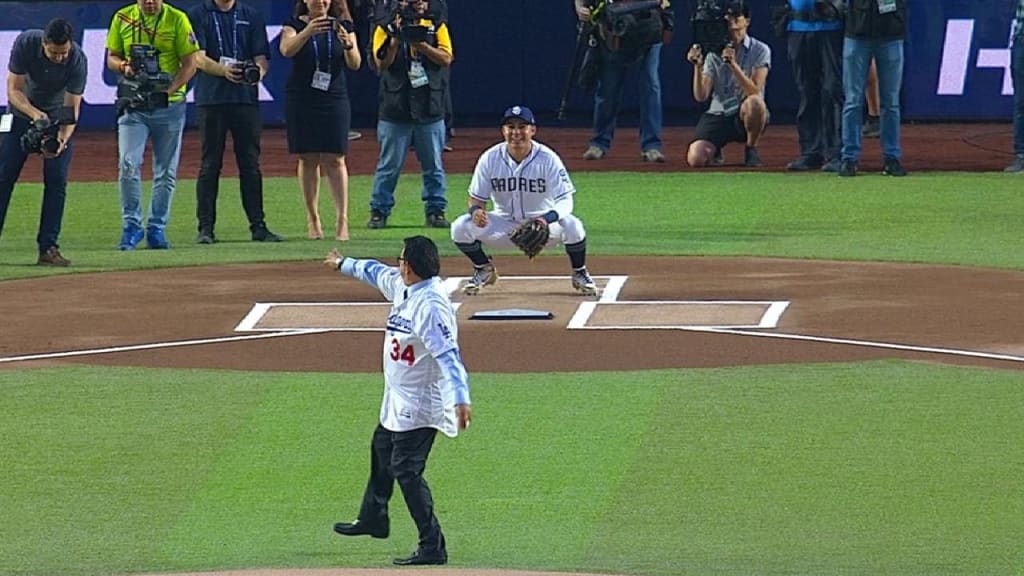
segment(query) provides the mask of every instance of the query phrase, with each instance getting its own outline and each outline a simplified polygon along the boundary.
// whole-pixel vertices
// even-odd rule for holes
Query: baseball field
[[[769,171],[694,172],[680,165],[687,129],[667,131],[669,164],[642,165],[626,131],[606,164],[585,163],[576,157],[582,134],[539,131],[538,138],[562,152],[578,190],[575,210],[587,226],[590,270],[602,290],[595,300],[572,295],[565,254],[550,250],[533,263],[511,252],[496,255],[501,280],[494,291],[470,298],[454,293],[474,402],[474,426],[456,440],[439,439],[427,470],[452,564],[414,574],[494,575],[551,572],[634,575],[1024,575],[1024,180],[996,171],[1006,159],[985,151],[1005,145],[1007,129],[906,127],[907,179],[873,175],[868,141],[864,175],[850,179],[778,171],[795,146],[795,129],[774,126],[762,147]],[[389,229],[363,229],[376,145],[370,135],[354,143],[350,157],[353,239],[347,243],[305,240],[304,212],[290,162],[272,130],[263,137],[267,224],[288,241],[272,245],[250,242],[231,170],[222,179],[216,245],[193,244],[195,135],[189,132],[168,235],[172,250],[118,252],[119,210],[113,134],[85,135],[77,144],[61,241],[70,269],[34,266],[40,192],[38,166],[30,162],[11,202],[0,250],[0,576],[87,576],[168,573],[335,576],[390,574],[390,559],[413,551],[416,533],[399,496],[392,501],[392,534],[388,540],[343,539],[331,532],[331,523],[355,517],[368,470],[369,444],[381,397],[380,331],[386,307],[375,292],[318,264],[328,249],[394,262],[406,235],[433,236],[445,255],[442,271],[455,289],[471,271],[442,230],[424,230],[416,171],[404,175]],[[473,160],[497,131],[461,131],[447,166],[452,217],[460,212]],[[553,320],[487,321],[469,319],[477,311],[524,307],[553,311]],[[334,209],[325,190],[320,201],[327,229]]]

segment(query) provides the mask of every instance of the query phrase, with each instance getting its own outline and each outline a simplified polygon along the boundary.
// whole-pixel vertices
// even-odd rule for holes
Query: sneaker
[[[583,295],[591,296],[597,294],[597,289],[596,284],[585,267],[573,271],[572,280],[572,287]]]
[[[492,262],[482,266],[474,266],[474,275],[463,287],[462,292],[467,295],[477,295],[482,287],[494,285],[497,281],[499,277]]]
[[[452,146],[450,144],[446,143],[443,146],[443,152],[452,152],[453,150]]]
[[[363,135],[360,132],[352,130],[349,130],[347,137],[348,140],[351,141],[357,140],[362,138]]]
[[[723,165],[725,162],[722,148],[718,148],[715,153],[711,162],[712,165]]]
[[[196,244],[212,244],[216,242],[214,232],[207,230],[200,230],[195,239]]]
[[[748,167],[759,167],[763,165],[756,148],[756,147],[747,146],[744,151],[744,165]]]
[[[282,237],[270,231],[265,224],[260,224],[255,226],[251,227],[251,239],[255,242],[279,242],[284,241]]]
[[[842,160],[838,170],[838,175],[841,177],[853,177],[857,175],[858,167],[858,162],[854,160]]]
[[[840,162],[839,158],[833,158],[825,163],[821,168],[821,172],[826,172],[835,173],[839,171],[841,162]]]
[[[862,127],[862,137],[867,138],[880,138],[880,117],[868,116]]]
[[[649,149],[642,152],[641,157],[644,162],[664,163],[666,159],[662,152],[657,149]]]
[[[45,266],[66,267],[70,266],[71,262],[62,255],[56,246],[52,246],[38,255],[37,265]]]
[[[370,218],[367,223],[367,227],[371,229],[382,229],[386,227],[387,223],[387,216],[380,212],[376,210],[372,210]]]
[[[142,240],[144,237],[144,232],[141,227],[129,224],[124,226],[121,239],[119,245],[119,249],[123,251],[134,250]]]
[[[170,245],[166,238],[164,229],[158,228],[153,226],[147,227],[146,236],[146,240],[147,244],[150,249],[169,249]]]
[[[802,156],[797,159],[787,164],[785,169],[788,171],[801,172],[820,169],[822,165],[820,161],[817,157],[807,156]]]
[[[1024,155],[1017,155],[1012,163],[1004,169],[1004,172],[1009,173],[1024,173]]]
[[[885,158],[883,166],[882,174],[895,177],[903,177],[907,175],[907,171],[902,166],[898,158]]]
[[[451,227],[443,212],[426,214],[425,219],[425,226],[431,228],[448,228]]]
[[[583,159],[588,160],[595,160],[603,158],[606,154],[605,150],[597,146],[592,145],[587,148],[583,155]]]

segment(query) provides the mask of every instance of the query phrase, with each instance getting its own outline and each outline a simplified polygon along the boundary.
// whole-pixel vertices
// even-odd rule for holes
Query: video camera
[[[20,138],[20,146],[25,154],[47,154],[52,155],[56,154],[60,146],[58,135],[61,126],[75,124],[74,112],[72,108],[65,107],[52,116],[35,120],[30,123],[28,128]]]
[[[129,64],[132,71],[132,76],[124,76],[118,81],[116,105],[118,117],[126,111],[150,111],[168,107],[168,95],[166,91],[173,80],[172,76],[161,71],[159,65],[159,52],[152,46],[134,43],[130,48]]]
[[[731,42],[729,34],[729,24],[726,19],[727,14],[742,12],[742,4],[734,1],[730,2],[723,0],[699,0],[691,17],[694,44],[699,45],[703,54],[720,53]]]
[[[387,0],[383,12],[384,16],[378,22],[390,36],[396,36],[408,43],[426,42],[430,44],[437,33],[432,29],[419,24],[420,20],[427,19],[437,22],[441,19],[443,9],[438,2],[432,0],[428,2],[428,10],[424,13],[420,13],[416,8],[414,2],[407,0]],[[400,17],[402,26],[396,27],[395,22]]]

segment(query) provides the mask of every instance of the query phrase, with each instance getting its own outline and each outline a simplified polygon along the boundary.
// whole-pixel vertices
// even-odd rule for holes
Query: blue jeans
[[[1011,52],[1011,70],[1014,94],[1013,99],[1013,143],[1015,155],[1024,156],[1024,39],[1019,38],[1014,40]]]
[[[607,151],[611,146],[614,135],[617,117],[620,111],[625,78],[629,70],[635,62],[607,49],[602,45],[599,77],[594,101],[593,134],[589,144]],[[660,73],[660,55],[662,44],[658,43],[650,47],[642,59],[643,71],[640,83],[640,140],[641,150],[661,149],[662,112]]]
[[[900,159],[902,155],[900,143],[900,94],[902,82],[904,58],[904,40],[893,40],[857,39],[845,37],[843,48],[843,85],[845,98],[842,116],[842,160],[858,161],[862,151],[862,141],[861,130],[863,118],[865,84],[871,59],[875,59],[879,80],[881,146],[884,158]]]
[[[43,175],[44,181],[42,207],[37,237],[39,252],[44,253],[51,247],[57,247],[65,205],[67,178],[72,156],[73,141],[69,141],[63,153],[57,158],[43,160]],[[20,147],[20,139],[29,126],[29,120],[15,115],[10,132],[6,134],[0,147],[0,233],[2,233],[7,211],[13,190],[28,156]]]
[[[421,197],[425,205],[425,214],[435,214],[443,212],[447,208],[446,191],[446,178],[442,163],[442,152],[445,140],[445,127],[443,118],[429,124],[397,123],[382,120],[378,122],[377,133],[380,150],[380,154],[373,182],[370,210],[389,216],[395,203],[394,193],[410,144],[415,141],[415,150],[421,169],[423,185]]]
[[[148,217],[148,227],[163,230],[167,224],[176,182],[185,118],[186,107],[184,102],[175,102],[165,108],[152,111],[128,111],[118,119],[119,181],[124,226],[142,227],[141,198],[142,194],[141,173],[147,139],[153,139],[153,185]]]

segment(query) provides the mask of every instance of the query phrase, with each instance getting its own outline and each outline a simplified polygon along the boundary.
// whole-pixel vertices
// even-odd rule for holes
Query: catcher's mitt
[[[548,223],[543,219],[538,218],[521,223],[511,234],[510,239],[528,258],[533,259],[542,251],[548,241],[550,233]]]

